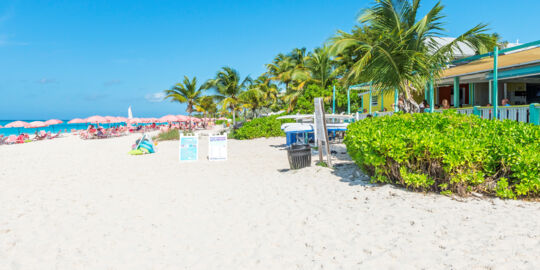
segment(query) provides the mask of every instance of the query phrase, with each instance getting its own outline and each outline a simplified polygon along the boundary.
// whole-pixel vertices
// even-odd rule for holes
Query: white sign
[[[179,160],[182,161],[197,161],[198,157],[198,137],[196,136],[184,136],[180,135]]]
[[[327,137],[327,132],[326,128],[324,110],[323,99],[321,98],[315,98],[314,103],[314,125],[315,137],[315,141],[321,141],[326,143],[328,142]]]
[[[227,136],[225,135],[210,135],[209,138],[208,159],[212,161],[223,160],[227,160]]]

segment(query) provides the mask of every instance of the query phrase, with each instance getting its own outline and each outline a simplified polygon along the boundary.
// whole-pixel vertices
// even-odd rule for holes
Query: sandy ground
[[[229,160],[224,162],[206,161],[207,141],[203,136],[198,163],[178,163],[178,142],[162,142],[156,154],[141,156],[130,156],[126,154],[135,136],[114,139],[83,141],[74,137],[10,146],[0,146],[0,269],[429,269],[540,269],[540,203],[471,198],[461,201],[438,195],[413,193],[389,186],[369,185],[364,176],[354,177],[355,167],[345,155],[339,155],[343,165],[334,170],[315,166],[297,171],[289,171],[283,138],[276,138],[229,142]],[[340,154],[344,147],[335,147]]]

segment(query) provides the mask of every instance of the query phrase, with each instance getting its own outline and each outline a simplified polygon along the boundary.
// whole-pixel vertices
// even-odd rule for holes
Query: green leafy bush
[[[374,181],[397,184],[415,190],[464,195],[472,191],[505,198],[540,197],[540,126],[506,120],[502,121],[483,120],[475,116],[467,116],[448,111],[443,113],[405,114],[397,114],[393,116],[369,118],[350,125],[344,142],[352,159],[367,172],[373,176]]]
[[[169,140],[179,140],[179,130],[177,129],[172,129],[166,132],[160,133],[155,137],[154,136],[154,140],[162,141]]]
[[[217,125],[225,124],[229,121],[225,120],[216,120],[215,123]]]
[[[230,133],[230,137],[236,139],[242,140],[247,139],[251,139],[263,137],[272,137],[285,136],[285,133],[281,129],[281,124],[288,122],[293,122],[290,120],[281,120],[275,119],[279,116],[277,115],[265,117],[256,118],[249,122],[245,122],[242,127]]]

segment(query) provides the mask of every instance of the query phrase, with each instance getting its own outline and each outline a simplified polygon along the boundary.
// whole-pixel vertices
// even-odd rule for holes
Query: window
[[[376,106],[380,105],[378,103],[378,96],[376,95],[372,95],[372,100],[371,104],[372,106]]]

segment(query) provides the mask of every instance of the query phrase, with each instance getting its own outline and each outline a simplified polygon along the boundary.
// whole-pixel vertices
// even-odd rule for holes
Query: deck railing
[[[519,106],[508,106],[498,107],[498,120],[508,120],[521,122],[528,123],[532,123],[536,125],[540,125],[540,104],[534,104]],[[474,106],[476,107],[462,108],[455,109],[458,113],[470,115],[476,115],[483,119],[493,120],[493,107],[482,107]],[[382,116],[389,116],[394,114],[394,112],[391,111],[387,112],[376,112],[372,114],[373,117]],[[357,113],[355,119],[358,120],[362,120],[368,117],[369,114],[365,113]],[[442,112],[443,110],[438,109],[434,112]]]

